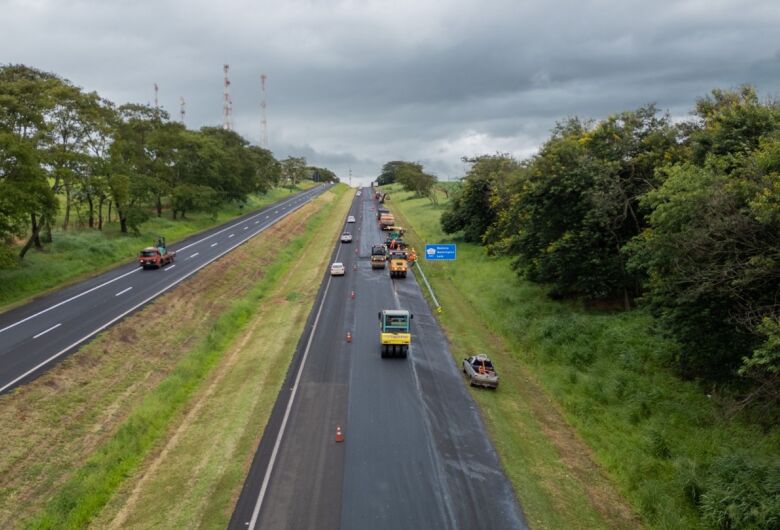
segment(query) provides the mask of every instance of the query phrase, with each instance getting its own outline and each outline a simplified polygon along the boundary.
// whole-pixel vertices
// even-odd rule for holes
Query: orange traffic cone
[[[337,425],[335,439],[336,442],[339,443],[344,441],[344,436],[341,427]]]
[[[351,298],[354,299],[355,299],[356,296],[355,291],[351,291]]]
[[[348,331],[346,334],[346,341],[349,343],[353,342],[352,341],[352,336],[351,332]]]

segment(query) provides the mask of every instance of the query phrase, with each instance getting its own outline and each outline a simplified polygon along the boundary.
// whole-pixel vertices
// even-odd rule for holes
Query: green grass
[[[496,334],[508,348],[508,356],[498,352],[503,385],[523,385],[521,368],[527,369],[564,413],[566,419],[593,452],[597,461],[647,526],[655,528],[705,528],[695,501],[707,480],[709,470],[715,460],[734,451],[748,451],[762,459],[776,461],[780,444],[780,428],[765,431],[727,412],[697,384],[680,380],[658,361],[670,344],[652,332],[652,318],[643,310],[620,313],[603,313],[587,310],[580,303],[551,301],[542,286],[518,279],[506,258],[488,257],[482,248],[442,234],[438,221],[443,206],[433,207],[427,199],[414,199],[395,188],[388,206],[400,212],[419,238],[415,243],[457,241],[458,261],[449,264],[421,262],[445,310],[441,317],[450,337],[456,357],[469,347],[490,350],[487,334]],[[535,468],[554,475],[558,471],[554,456],[529,423],[528,432],[495,418],[507,413],[508,407],[500,402],[501,389],[495,396],[475,392],[500,455],[533,525],[548,528],[581,527],[583,522],[550,512],[562,496],[573,495],[565,503],[579,503],[577,487],[562,493],[544,483],[552,477],[537,474]],[[466,321],[450,313],[462,303],[475,314]]]
[[[159,385],[155,387],[131,413],[112,438],[93,454],[53,496],[42,513],[26,523],[27,528],[82,528],[96,516],[122,484],[133,472],[167,431],[172,420],[185,406],[218,362],[231,343],[249,321],[272,288],[288,267],[294,264],[300,252],[316,227],[327,219],[335,201],[310,218],[304,235],[295,238],[284,251],[279,253],[261,281],[243,297],[234,301],[229,307],[213,324],[206,340],[194,348]],[[347,190],[346,186],[337,186],[334,190],[339,196]]]
[[[74,282],[135,258],[142,247],[152,244],[158,235],[165,236],[169,245],[174,246],[176,242],[196,233],[287,197],[292,193],[288,188],[275,188],[262,196],[251,196],[245,205],[231,204],[222,209],[215,217],[201,213],[193,213],[183,220],[171,220],[169,212],[164,212],[162,218],[152,217],[141,225],[139,234],[121,234],[118,222],[106,223],[102,231],[86,228],[63,231],[59,228],[53,231],[53,243],[44,245],[44,251],[30,250],[17,268],[0,269],[0,311],[26,301],[31,297],[65,284]],[[306,180],[299,189],[311,188],[315,183]],[[76,220],[76,214],[72,212],[72,223]]]

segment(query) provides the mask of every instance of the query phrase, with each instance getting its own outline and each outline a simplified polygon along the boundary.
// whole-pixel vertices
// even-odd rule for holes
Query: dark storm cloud
[[[727,88],[754,82],[762,94],[777,95],[780,70],[777,34],[780,12],[775,1],[547,1],[535,0],[354,2],[345,1],[185,2],[56,2],[0,2],[7,30],[0,34],[1,61],[26,63],[56,72],[115,101],[152,102],[152,83],[161,85],[160,102],[176,117],[180,95],[187,99],[187,122],[190,127],[221,123],[222,63],[230,63],[236,129],[252,140],[260,139],[259,74],[268,73],[268,116],[271,147],[278,156],[304,155],[311,164],[330,167],[341,174],[374,176],[383,162],[396,159],[419,160],[442,178],[463,173],[461,156],[500,151],[527,157],[544,139],[556,121],[572,115],[595,118],[654,102],[677,117],[685,117],[697,99],[716,87]]]

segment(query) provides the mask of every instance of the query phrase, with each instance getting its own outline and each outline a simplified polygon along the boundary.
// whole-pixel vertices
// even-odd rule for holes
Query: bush
[[[776,458],[768,461],[763,461],[748,454],[733,454],[722,457],[714,462],[705,485],[705,492],[701,497],[701,509],[704,520],[720,529],[780,529],[780,460]]]

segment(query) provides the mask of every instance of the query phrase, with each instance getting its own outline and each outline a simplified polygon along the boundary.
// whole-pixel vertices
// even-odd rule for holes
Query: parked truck
[[[378,222],[380,220],[382,215],[387,214],[391,213],[390,212],[387,208],[382,207],[378,207],[377,210],[377,218]]]
[[[384,269],[385,267],[387,251],[385,245],[374,245],[372,248],[370,261],[372,269]]]
[[[160,236],[154,246],[147,247],[142,250],[139,255],[139,263],[144,269],[151,268],[158,268],[174,262],[176,254],[176,252],[167,248],[165,241],[165,238]]]
[[[378,313],[378,317],[380,322],[380,346],[382,358],[395,357],[406,358],[411,344],[410,322],[413,316],[408,310],[383,310]]]
[[[390,229],[395,223],[395,217],[390,213],[382,214],[379,221],[380,227],[383,231],[391,230]]]

